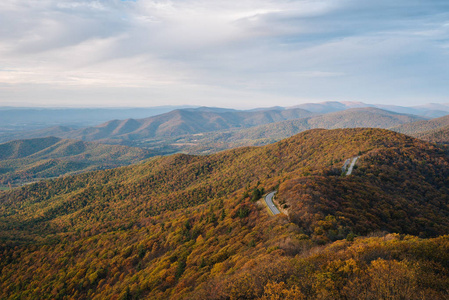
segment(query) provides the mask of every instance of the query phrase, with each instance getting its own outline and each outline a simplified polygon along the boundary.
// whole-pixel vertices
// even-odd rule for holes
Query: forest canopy
[[[48,180],[0,193],[0,299],[30,299],[38,297],[53,299],[357,299],[444,299],[448,296],[449,276],[449,197],[449,163],[448,148],[428,143],[391,131],[365,128],[337,130],[310,130],[268,146],[239,148],[205,156],[196,156],[181,154],[150,159],[141,164]],[[259,199],[264,192],[278,190],[276,202],[286,214],[270,216]],[[342,175],[341,168],[347,158],[360,157],[351,176]]]

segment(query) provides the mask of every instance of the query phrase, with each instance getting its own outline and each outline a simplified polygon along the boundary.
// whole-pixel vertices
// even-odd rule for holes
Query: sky
[[[0,5],[0,105],[31,106],[73,106],[78,107],[107,106],[124,106],[197,105],[242,108],[269,106],[289,106],[309,102],[334,101],[360,101],[374,104],[417,105],[427,103],[449,103],[449,1],[445,0],[215,0],[141,0],[129,1],[1,0]]]

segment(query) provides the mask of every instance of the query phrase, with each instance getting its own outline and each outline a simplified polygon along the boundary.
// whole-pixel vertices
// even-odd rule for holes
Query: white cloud
[[[77,94],[73,88],[83,89],[82,97],[100,105],[109,93],[107,89],[116,88],[134,95],[133,105],[145,103],[144,99],[157,98],[158,103],[195,101],[200,104],[233,95],[237,98],[245,98],[256,106],[260,98],[282,97],[286,101],[296,98],[328,100],[332,98],[381,101],[378,85],[383,85],[385,93],[390,93],[395,97],[428,93],[435,97],[443,97],[449,90],[434,78],[448,76],[447,50],[449,5],[444,1],[421,1],[415,0],[363,2],[352,0],[287,0],[273,1],[269,0],[213,1],[198,0],[78,1],[37,0],[31,1],[3,0],[0,4],[0,103],[30,96],[33,89],[36,104],[61,95],[58,91],[66,89],[74,102]],[[404,76],[414,82],[413,88],[404,82]],[[429,75],[429,68],[433,69],[433,75]]]

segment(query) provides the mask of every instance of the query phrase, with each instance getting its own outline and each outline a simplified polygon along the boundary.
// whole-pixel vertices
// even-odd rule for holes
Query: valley
[[[403,114],[372,107],[363,107],[363,104],[342,104],[332,102],[319,105],[302,105],[314,111],[309,111],[299,107],[285,108],[279,107],[246,111],[205,107],[180,109],[143,119],[114,120],[97,126],[77,129],[65,125],[28,131],[13,132],[5,135],[0,135],[0,141],[17,140],[6,142],[0,145],[5,151],[15,143],[29,143],[32,148],[40,141],[60,139],[71,139],[72,149],[76,143],[97,143],[97,148],[118,153],[112,155],[108,163],[107,155],[99,153],[72,154],[62,151],[58,154],[38,156],[9,158],[0,155],[0,184],[4,186],[9,182],[15,186],[36,180],[77,173],[100,168],[109,168],[133,163],[139,161],[131,157],[141,150],[140,161],[144,158],[179,153],[202,155],[239,147],[267,145],[309,129],[318,128],[351,128],[362,127],[389,128],[393,126],[404,126],[416,122],[432,122],[438,118],[427,121],[424,117]],[[123,155],[128,151],[133,154],[128,158],[113,159],[112,156]],[[103,155],[100,163],[96,157]],[[24,116],[31,114],[25,109]]]
[[[55,178],[59,176],[74,174],[99,169],[104,169],[113,168],[138,162],[150,157],[152,153],[147,150],[116,145],[109,145],[73,140],[66,140],[54,137],[46,137],[8,142],[0,145],[0,185],[6,188],[8,185],[17,186],[45,179]]]
[[[315,116],[277,122],[246,128],[236,128],[192,135],[183,135],[175,137],[148,139],[141,141],[130,142],[130,145],[151,149],[155,151],[164,149],[170,153],[181,152],[195,154],[208,154],[237,147],[266,145],[280,140],[310,129],[319,128],[327,129],[368,127],[373,128],[389,128],[402,124],[406,124],[423,120],[422,117],[401,114],[382,110],[375,108],[354,108],[342,111],[333,112]]]

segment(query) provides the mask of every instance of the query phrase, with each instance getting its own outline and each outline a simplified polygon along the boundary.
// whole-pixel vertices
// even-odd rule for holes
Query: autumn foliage
[[[349,129],[345,130],[311,130],[269,146],[234,149],[208,156],[176,155],[151,159],[139,165],[81,174],[37,183],[0,194],[0,298],[11,299],[346,299],[444,299],[448,297],[449,275],[449,240],[448,157],[446,149],[389,131],[376,129]],[[262,192],[278,189],[276,202],[289,214],[271,217],[260,202],[255,202]],[[352,176],[341,176],[341,170],[344,160],[358,155],[360,159]]]

